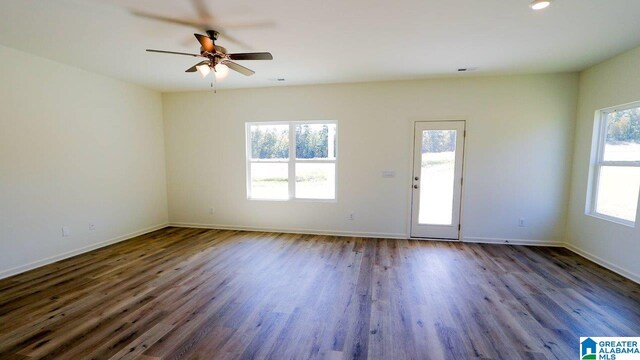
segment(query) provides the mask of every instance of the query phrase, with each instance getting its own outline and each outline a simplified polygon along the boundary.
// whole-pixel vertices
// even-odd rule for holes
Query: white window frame
[[[310,120],[308,121],[284,121],[262,122],[245,122],[245,129],[246,155],[246,190],[248,200],[263,201],[291,201],[314,202],[337,202],[338,186],[338,124],[336,120]],[[334,194],[334,199],[301,198],[295,196],[295,166],[300,163],[331,163],[335,165]],[[296,149],[295,126],[302,124],[336,124],[334,155],[336,156],[332,159],[296,159]],[[251,163],[288,163],[288,199],[281,199],[255,198],[251,196]],[[250,126],[270,125],[268,126],[280,125],[289,125],[289,159],[252,159],[252,154],[250,132]],[[330,146],[333,145],[329,140]]]
[[[593,134],[592,145],[592,157],[587,198],[586,214],[601,219],[635,228],[635,222],[597,212],[597,202],[599,187],[600,170],[603,166],[612,167],[640,167],[640,161],[604,161],[604,154],[607,131],[607,115],[613,112],[622,111],[640,107],[640,101],[619,106],[604,109],[596,111]],[[636,220],[640,209],[639,204],[636,210]]]

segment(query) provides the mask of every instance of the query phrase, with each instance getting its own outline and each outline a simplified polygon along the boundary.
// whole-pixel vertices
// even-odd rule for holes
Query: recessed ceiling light
[[[540,10],[546,8],[551,5],[551,0],[534,0],[530,5],[531,8],[535,10]]]

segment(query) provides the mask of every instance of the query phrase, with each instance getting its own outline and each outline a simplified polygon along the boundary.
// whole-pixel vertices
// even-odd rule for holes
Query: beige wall
[[[568,215],[567,240],[571,248],[635,280],[640,282],[640,225],[634,228],[585,215],[585,209],[590,163],[592,137],[595,114],[597,110],[640,100],[640,47],[593,67],[583,72],[580,77],[579,104],[576,127],[570,207]]]
[[[167,223],[222,227],[398,237],[407,237],[409,220],[412,126],[414,120],[467,119],[467,130],[463,211],[463,238],[468,241],[513,242],[545,244],[566,242],[573,249],[637,281],[639,277],[640,230],[584,215],[593,119],[597,109],[640,100],[640,48],[584,71],[580,76],[569,74],[469,78],[233,90],[217,92],[158,93],[0,46],[0,277],[107,244]],[[336,119],[339,125],[338,201],[334,203],[252,201],[246,199],[244,122],[258,121],[311,120]],[[395,170],[396,178],[381,178],[382,170]],[[71,236],[62,238],[61,226],[70,227]],[[527,227],[518,227],[518,218],[525,217]],[[355,212],[355,221],[347,220],[350,212]]]
[[[167,222],[166,184],[161,94],[0,46],[0,278],[114,241]],[[70,227],[71,237],[61,237],[61,226]],[[96,225],[96,231],[89,231],[90,222]]]
[[[412,133],[412,120],[467,119],[463,225],[464,239],[475,241],[519,241],[527,243],[558,243],[563,241],[568,194],[578,80],[577,74],[554,74],[548,75],[446,79],[415,81],[235,90],[212,92],[170,93],[163,95],[167,161],[170,222],[207,226],[404,237],[408,234]],[[312,120],[337,119],[339,135],[338,203],[250,201],[246,199],[244,123],[255,121]],[[381,178],[382,170],[396,170],[396,179]],[[520,216],[526,219],[527,227],[517,227]],[[352,210],[355,214],[354,222],[346,219]],[[211,207],[216,208],[213,216],[208,212]]]

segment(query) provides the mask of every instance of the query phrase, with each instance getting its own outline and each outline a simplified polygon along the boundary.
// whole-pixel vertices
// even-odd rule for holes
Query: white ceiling
[[[257,28],[227,29],[228,34],[251,45],[251,49],[240,47],[221,37],[217,43],[228,48],[229,52],[271,51],[274,61],[245,61],[240,63],[257,71],[252,78],[233,73],[217,86],[230,88],[422,78],[454,75],[459,67],[478,67],[477,73],[494,74],[576,71],[640,45],[640,0],[557,0],[546,10],[535,12],[529,8],[529,0],[308,0],[202,0],[218,21],[232,24],[260,23],[265,25]],[[197,58],[145,53],[145,48],[151,48],[196,53],[200,47],[193,36],[194,28],[164,23],[133,16],[131,10],[187,19],[198,18],[193,0],[1,0],[0,5],[0,44],[162,91],[207,89],[211,85],[194,74],[183,73]],[[277,83],[271,79],[285,77],[287,82]]]

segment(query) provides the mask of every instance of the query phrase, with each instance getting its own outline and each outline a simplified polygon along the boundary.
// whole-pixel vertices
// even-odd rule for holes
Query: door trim
[[[431,119],[411,119],[409,122],[409,128],[411,139],[409,149],[409,154],[410,164],[409,175],[407,185],[407,203],[408,213],[406,226],[407,238],[413,240],[440,241],[459,242],[463,242],[465,230],[464,224],[465,186],[468,180],[465,162],[467,149],[466,136],[470,129],[469,121],[461,117],[459,118]],[[458,239],[453,239],[429,237],[416,237],[412,235],[411,226],[412,228],[413,194],[413,171],[415,152],[415,131],[416,123],[421,122],[451,122],[453,121],[463,121],[465,124],[465,135],[463,138],[462,169],[461,171],[463,180],[460,191],[459,223],[460,227],[458,231]]]

